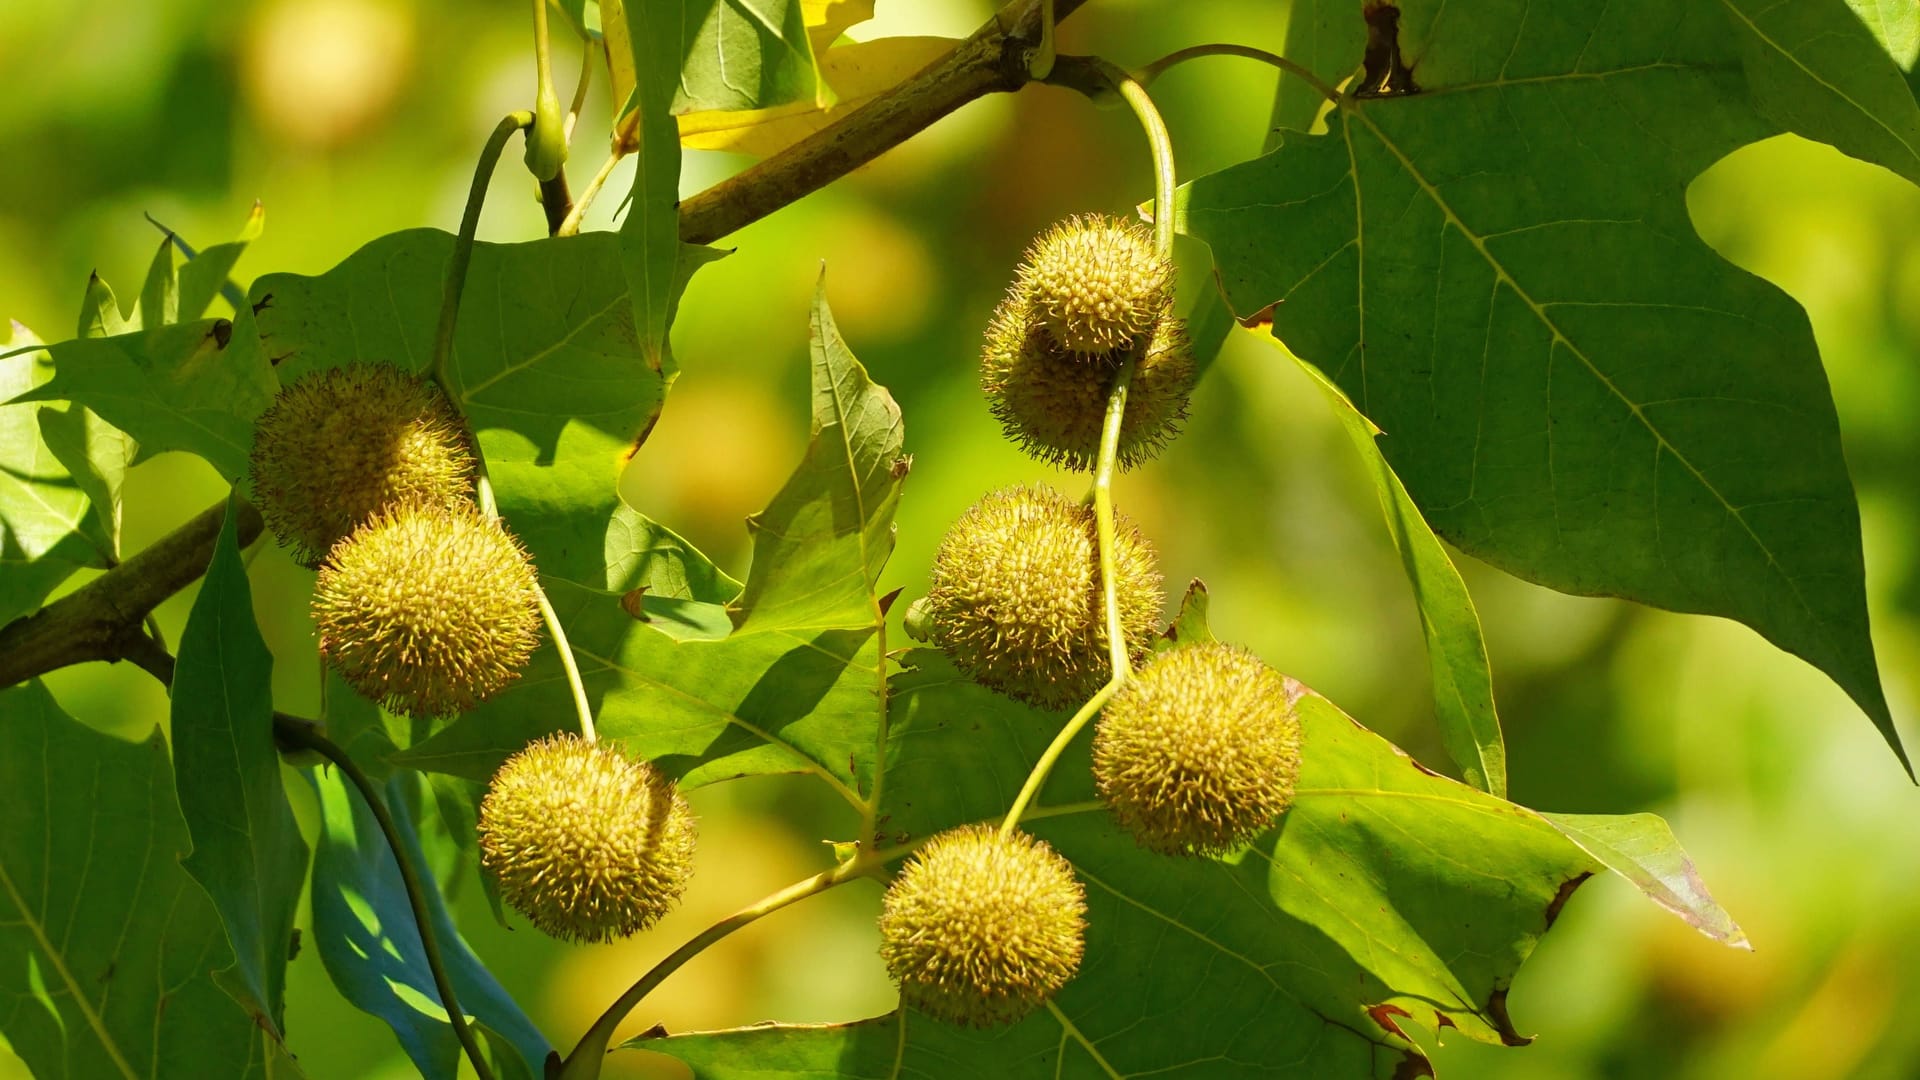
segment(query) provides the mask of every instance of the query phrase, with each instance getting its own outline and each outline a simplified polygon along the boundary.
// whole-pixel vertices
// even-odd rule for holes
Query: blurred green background
[[[1752,954],[1717,947],[1612,878],[1586,886],[1513,988],[1513,1016],[1537,1043],[1509,1051],[1453,1039],[1436,1054],[1442,1075],[1505,1078],[1906,1078],[1920,1070],[1920,801],[1877,734],[1827,680],[1735,624],[1550,593],[1461,558],[1486,625],[1518,801],[1549,810],[1665,813],[1718,896],[1756,943]],[[257,197],[268,217],[240,272],[322,271],[384,231],[456,224],[478,145],[499,115],[532,99],[526,5],[508,0],[104,0],[1,3],[0,311],[51,340],[70,336],[90,269],[131,298],[159,240],[144,211],[203,246],[232,236]],[[989,486],[1042,478],[1077,491],[1079,480],[1037,468],[1001,441],[972,375],[979,332],[1023,245],[1050,220],[1078,210],[1123,211],[1147,193],[1146,157],[1130,118],[1045,87],[979,102],[852,177],[723,242],[739,250],[695,276],[674,335],[684,372],[624,484],[628,499],[742,575],[749,555],[742,520],[777,489],[804,447],[806,307],[823,259],[832,303],[848,342],[903,405],[913,462],[889,581],[916,596],[945,525]],[[1119,501],[1160,545],[1171,592],[1194,576],[1211,584],[1216,625],[1431,764],[1440,765],[1417,619],[1370,487],[1320,396],[1272,346],[1238,333],[1195,396],[1189,430],[1157,463],[1120,481]],[[1920,190],[1814,144],[1784,137],[1737,152],[1701,177],[1688,196],[1700,232],[1733,262],[1780,285],[1807,307],[1830,373],[1864,517],[1869,599],[1886,687],[1910,742],[1920,734]],[[578,949],[494,924],[468,881],[460,902],[471,939],[554,1042],[565,1047],[630,979],[701,925],[829,862],[822,839],[849,836],[853,823],[802,781],[774,778],[702,789],[702,860],[686,905],[658,930],[626,944]],[[870,928],[879,890],[861,883],[753,925],[685,968],[633,1017],[629,1030],[854,1018],[892,1006]],[[1286,8],[1273,0],[1097,0],[1063,29],[1063,47],[1135,64],[1179,45],[1226,38],[1279,50]],[[1157,84],[1186,176],[1212,171],[1260,151],[1274,79],[1263,67],[1222,60],[1186,66]],[[291,965],[290,1043],[314,1079],[408,1075],[388,1030],[339,1001],[311,952]],[[263,543],[250,564],[283,709],[314,709],[318,683],[305,601],[312,576]],[[136,468],[127,487],[126,539],[136,549],[224,494],[224,484],[200,461],[168,454]],[[48,679],[65,706],[90,724],[134,734],[165,720],[164,693],[137,669],[90,665]],[[968,33],[990,10],[977,0],[880,0],[881,18],[852,34]],[[493,186],[481,238],[513,241],[543,234],[531,183],[509,155]],[[599,163],[607,103],[596,93],[573,152],[576,189]],[[741,166],[736,156],[690,152],[683,186],[694,192]],[[578,69],[578,48],[556,28],[562,95]],[[630,165],[587,218],[607,228]],[[628,1053],[609,1075],[673,1075]],[[192,592],[161,608],[167,635],[178,635]],[[0,1080],[26,1075],[0,1042]]]

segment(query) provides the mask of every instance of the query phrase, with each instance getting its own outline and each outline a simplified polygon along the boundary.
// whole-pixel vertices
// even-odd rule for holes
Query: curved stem
[[[1167,70],[1190,59],[1209,56],[1233,56],[1256,60],[1270,65],[1305,82],[1330,102],[1339,104],[1342,99],[1338,91],[1303,66],[1275,53],[1249,46],[1225,43],[1213,43],[1193,46],[1176,51],[1150,63],[1134,73],[1134,78],[1142,85],[1149,85]]]
[[[575,201],[572,209],[554,233],[555,237],[574,235],[579,232],[584,214],[625,154],[622,150],[616,147]]]
[[[745,926],[784,907],[870,873],[881,865],[881,860],[869,853],[782,889],[708,927],[663,959],[624,992],[597,1020],[568,1055],[554,1080],[589,1080],[599,1075],[601,1062],[620,1023],[642,1000],[688,961],[714,943]]]
[[[590,45],[583,50],[579,78],[564,121],[563,131],[569,143],[585,103],[591,81],[593,49]]]
[[[1100,450],[1092,489],[1098,541],[1103,603],[1113,680],[1117,682],[1131,674],[1131,658],[1120,613],[1117,591],[1117,533],[1112,495],[1112,483],[1117,465],[1118,443],[1124,417],[1127,394],[1136,363],[1137,346],[1123,362],[1110,394],[1103,422]]]
[[[1097,61],[1100,68],[1133,111],[1141,124],[1152,152],[1155,174],[1155,191],[1154,214],[1156,246],[1161,256],[1170,259],[1173,253],[1174,225],[1172,211],[1174,190],[1176,185],[1174,156],[1167,127],[1142,83],[1110,63]]]
[[[542,616],[559,654],[574,701],[583,738],[589,745],[598,742],[590,704],[576,660],[566,633],[544,589],[536,580],[535,593]]]
[[[430,371],[432,377],[458,409],[460,402],[449,381],[449,373],[455,328],[467,270],[470,263],[475,233],[489,182],[504,146],[512,133],[531,126],[534,118],[531,112],[521,110],[509,114],[502,119],[487,140],[477,165],[456,242],[447,266],[439,321],[434,342]]]
[[[1125,680],[1116,670],[1116,676],[1091,697],[1060,731],[1035,765],[1002,822],[1000,833],[1003,837],[1010,835],[1018,825],[1065,749],[1095,716]]]
[[[553,89],[551,57],[547,7],[549,0],[533,0],[537,88],[537,95],[542,98],[555,95]]]
[[[447,970],[426,902],[426,886],[412,862],[394,820],[373,784],[345,750],[312,728],[285,724],[275,721],[275,736],[283,743],[317,753],[338,768],[356,788],[376,820],[396,861],[421,941],[425,957],[452,1028],[481,1080],[494,1080],[493,1073],[460,1006]]]

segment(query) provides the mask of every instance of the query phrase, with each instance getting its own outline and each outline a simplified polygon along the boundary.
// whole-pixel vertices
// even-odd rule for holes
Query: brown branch
[[[205,573],[222,524],[227,502],[223,501],[81,588],[34,613],[0,627],[0,687],[11,686],[59,668],[88,661],[116,661],[136,654],[145,638],[142,625],[150,611]],[[236,500],[238,540],[243,547],[256,539],[264,527],[260,515],[248,502]]]
[[[1015,0],[945,56],[906,81],[789,148],[682,202],[680,209],[679,237],[686,243],[710,243],[792,203],[875,158],[967,104],[989,93],[1016,91],[1032,80],[1028,67],[1030,54],[1040,43],[1039,0]],[[1055,21],[1065,19],[1086,0],[1055,0]]]

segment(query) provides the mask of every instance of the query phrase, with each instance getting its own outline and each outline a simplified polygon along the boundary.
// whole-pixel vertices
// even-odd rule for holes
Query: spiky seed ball
[[[1125,346],[1146,332],[1166,314],[1172,302],[1173,266],[1156,253],[1151,232],[1139,224],[1098,214],[1076,216],[1051,228],[1031,244],[1019,269],[1014,292],[1026,296],[1036,308],[1040,320],[1060,346],[1076,354],[1103,354]]]
[[[474,459],[459,418],[437,386],[385,363],[368,363],[313,372],[283,389],[258,422],[250,460],[252,484],[264,519],[279,540],[310,566],[317,563],[335,543],[376,512],[400,502],[450,503],[467,497],[473,486]]]
[[[1097,462],[1107,401],[1126,350],[1093,357],[1075,356],[1056,343],[1043,325],[1034,306],[1015,296],[1002,301],[987,331],[982,357],[982,385],[993,413],[1010,439],[1037,460],[1078,471],[1091,471]],[[1155,323],[1138,355],[1128,391],[1118,447],[1119,467],[1128,468],[1151,458],[1177,434],[1184,419],[1196,367],[1183,320],[1168,316]]]
[[[498,523],[487,519],[469,503],[454,506],[402,505],[380,512],[333,548],[316,581],[312,604],[322,653],[354,688],[398,713],[416,716],[442,716],[467,711],[514,680],[537,644],[540,620],[535,573],[526,551]]]
[[[1301,727],[1286,694],[1283,677],[1244,649],[1207,641],[1163,651],[1117,690],[1098,723],[1093,748],[1093,768],[1099,793],[1121,825],[1145,847],[1166,854],[1215,854],[1238,848],[1271,826],[1291,805],[1301,757]]]
[[[676,785],[650,764],[567,732],[535,741],[504,762],[494,776],[480,809],[478,828],[482,865],[497,880],[502,898],[543,932],[566,941],[598,942],[629,936],[653,925],[677,903],[691,875],[698,823]]]
[[[938,1019],[978,1028],[1016,1022],[1049,999],[1076,974],[1084,951],[1085,894],[1070,865],[1046,844],[1020,832],[1003,839],[993,827],[971,824],[937,835],[903,869],[886,890],[880,924],[882,958],[905,1003]]]
[[[1109,679],[1111,669],[1099,567],[1094,511],[1045,487],[1013,487],[990,493],[975,504],[951,527],[937,552],[924,609],[933,642],[971,679],[1019,700],[1053,710],[1079,705]],[[1162,606],[1161,581],[1153,548],[1130,520],[1120,515],[1116,521],[1116,588],[1127,647],[1136,660],[1145,656],[1157,629]]]

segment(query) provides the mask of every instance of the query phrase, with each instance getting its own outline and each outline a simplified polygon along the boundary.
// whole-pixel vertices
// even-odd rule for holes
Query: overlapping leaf
[[[231,506],[217,540],[211,564],[182,634],[172,688],[171,722],[176,787],[194,850],[182,864],[206,890],[218,910],[236,959],[228,982],[264,1031],[283,1038],[285,975],[296,910],[306,877],[308,850],[288,804],[272,729],[271,656],[254,620],[251,592],[239,551]]]
[[[1735,617],[1833,676],[1898,749],[1867,631],[1858,520],[1828,389],[1803,312],[1778,290],[1736,271],[1698,240],[1686,216],[1684,185],[1721,154],[1774,130],[1752,106],[1741,59],[1718,7],[1650,1],[1540,5],[1515,0],[1436,13],[1437,4],[1407,9],[1403,34],[1422,94],[1344,101],[1323,137],[1293,137],[1268,156],[1194,182],[1186,191],[1184,227],[1211,244],[1233,308],[1242,315],[1273,305],[1274,334],[1330,376],[1385,433],[1379,444],[1429,522],[1456,545],[1512,572],[1568,592],[1626,596],[1663,607]]]
[[[14,960],[0,969],[0,1026],[12,1046],[41,1080],[296,1076],[284,1056],[269,1057],[265,1038],[247,1014],[215,983],[212,972],[233,962],[216,909],[176,860],[187,848],[187,833],[175,800],[165,741],[157,730],[143,743],[128,743],[90,730],[64,714],[38,682],[0,692],[0,896],[0,952]]]
[[[623,519],[637,536],[604,589],[548,579],[549,592],[579,662],[600,731],[693,785],[752,773],[801,771],[816,774],[857,807],[870,787],[878,709],[881,615],[873,586],[892,546],[892,518],[903,476],[899,412],[885,389],[873,384],[839,337],[822,296],[815,303],[812,360],[814,434],[805,459],[765,512],[755,517],[755,560],[744,593],[677,538],[635,517]],[[571,698],[556,654],[542,649],[519,683],[498,698],[398,756],[409,765],[481,780],[532,737],[573,724]]]
[[[312,889],[314,945],[339,991],[356,1006],[387,1023],[422,1077],[451,1080],[459,1074],[462,1051],[442,1008],[395,860],[372,814],[336,770],[312,770],[309,775],[321,803],[321,833],[315,860]],[[500,1077],[541,1077],[550,1045],[461,937],[430,874],[425,878],[432,922],[460,1004],[480,1030]],[[410,810],[416,777],[396,776],[384,785],[383,796],[417,868],[426,866]]]
[[[105,566],[116,553],[114,537],[106,532],[84,485],[74,478],[42,435],[50,429],[57,439],[76,435],[85,446],[85,428],[76,433],[70,428],[87,422],[80,409],[60,410],[41,404],[6,401],[33,391],[53,378],[50,358],[46,352],[21,352],[0,358],[0,626],[36,608],[54,588],[82,566]],[[11,347],[22,348],[37,343],[32,334],[16,322],[11,329]]]

